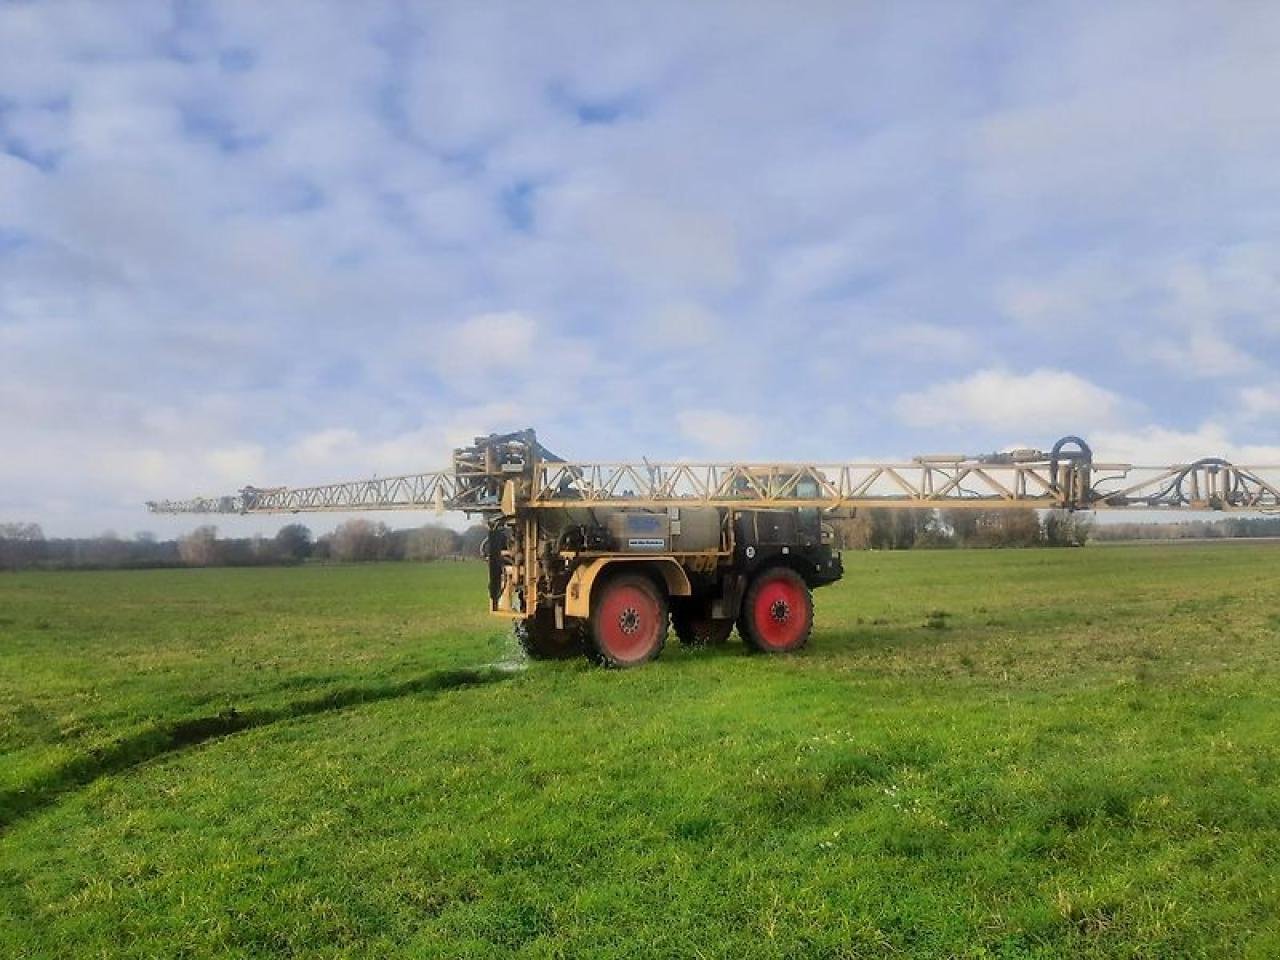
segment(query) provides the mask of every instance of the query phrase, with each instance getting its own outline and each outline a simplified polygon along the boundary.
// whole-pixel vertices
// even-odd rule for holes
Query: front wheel
[[[639,574],[620,574],[603,584],[593,606],[590,632],[592,652],[598,662],[609,667],[622,668],[636,666],[659,656],[664,646],[668,629],[668,608],[665,596],[651,580]]]
[[[802,577],[793,570],[783,567],[773,567],[758,574],[745,594],[738,623],[739,631],[749,649],[767,653],[783,653],[798,650],[807,643],[812,629],[813,615],[812,597],[808,586]]]

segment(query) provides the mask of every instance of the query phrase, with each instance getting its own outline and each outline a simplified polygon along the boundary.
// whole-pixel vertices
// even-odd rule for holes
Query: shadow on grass
[[[195,746],[214,739],[292,719],[340,710],[349,707],[423,693],[438,693],[499,682],[515,675],[511,665],[490,664],[478,667],[442,670],[399,682],[368,686],[355,686],[333,689],[323,694],[272,707],[252,708],[242,711],[233,708],[211,716],[181,719],[158,724],[72,759],[23,788],[0,793],[0,831],[8,828],[21,820],[49,806],[68,793],[81,788],[102,777],[126,771],[154,759]]]

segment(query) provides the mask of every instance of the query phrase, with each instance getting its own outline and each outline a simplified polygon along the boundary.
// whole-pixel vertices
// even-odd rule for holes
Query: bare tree
[[[0,569],[17,569],[37,565],[44,560],[46,553],[46,546],[42,529],[38,524],[18,522],[14,523],[0,523]]]
[[[937,546],[935,533],[938,528],[936,511],[929,509],[883,509],[871,508],[865,512],[866,532],[866,545],[872,549],[911,549],[918,541]]]
[[[10,522],[8,523],[0,523],[0,539],[14,540],[28,542],[45,540],[42,528],[37,523]]]
[[[346,562],[371,561],[385,558],[390,541],[390,532],[384,523],[375,523],[363,518],[355,518],[339,525],[333,534],[331,552],[333,559]]]
[[[977,511],[966,509],[948,509],[942,513],[943,520],[952,532],[953,537],[957,544],[966,546],[975,544],[980,523],[980,517]]]
[[[405,545],[405,560],[430,561],[457,554],[458,539],[456,534],[448,528],[433,524],[428,524],[410,532]]]
[[[197,528],[187,535],[179,539],[179,555],[183,563],[192,566],[208,566],[217,563],[219,555],[216,526],[206,525]]]
[[[1092,520],[1086,516],[1059,510],[1046,512],[1042,522],[1044,543],[1049,546],[1083,546],[1087,541],[1092,531]]]
[[[90,566],[111,568],[121,566],[127,558],[128,552],[127,544],[112,530],[107,530],[94,539],[88,542],[88,547],[86,559]]]
[[[1030,508],[969,511],[969,516],[960,519],[961,511],[950,511],[948,519],[953,525],[961,545],[981,547],[1009,547],[1032,546],[1042,542],[1042,530],[1037,512]]]
[[[468,527],[459,537],[459,554],[470,559],[482,556],[482,548],[489,535],[488,526],[482,523],[477,523]]]
[[[295,562],[301,562],[311,555],[313,547],[312,534],[308,527],[302,524],[294,523],[282,527],[277,533],[275,539],[276,552],[280,559]]]
[[[864,550],[870,547],[870,521],[866,510],[850,515],[840,515],[831,517],[828,522],[833,532],[834,547],[840,550]]]

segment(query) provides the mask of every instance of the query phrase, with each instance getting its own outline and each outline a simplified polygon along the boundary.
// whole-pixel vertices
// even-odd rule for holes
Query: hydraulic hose
[[[1092,464],[1093,453],[1091,448],[1082,438],[1072,435],[1061,437],[1052,447],[1050,457],[1050,481],[1053,492],[1063,494],[1059,467],[1065,462],[1074,466],[1083,465],[1087,470]],[[1080,492],[1082,501],[1087,504],[1095,498],[1093,488],[1088,487]],[[1069,446],[1075,446],[1075,450],[1063,450]],[[1070,509],[1075,505],[1070,503],[1065,505]]]

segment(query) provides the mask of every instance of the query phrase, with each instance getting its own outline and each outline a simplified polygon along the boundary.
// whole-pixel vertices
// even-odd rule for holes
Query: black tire
[[[668,629],[668,604],[665,592],[645,575],[632,573],[623,573],[610,578],[594,590],[589,630],[588,652],[597,663],[610,668],[630,668],[656,659],[664,648]]]
[[[555,627],[554,610],[540,610],[532,617],[515,621],[513,625],[514,636],[526,656],[533,660],[554,660],[571,658],[582,654],[583,645],[580,629],[568,624],[562,630]]]
[[[745,594],[738,621],[738,629],[748,649],[764,653],[788,653],[801,649],[807,644],[812,630],[813,616],[812,596],[807,583],[796,571],[786,567],[770,567],[757,574]]]
[[[676,635],[684,645],[698,647],[720,645],[727,641],[734,628],[733,618],[712,618],[709,614],[709,602],[686,601],[672,605],[671,622]]]

